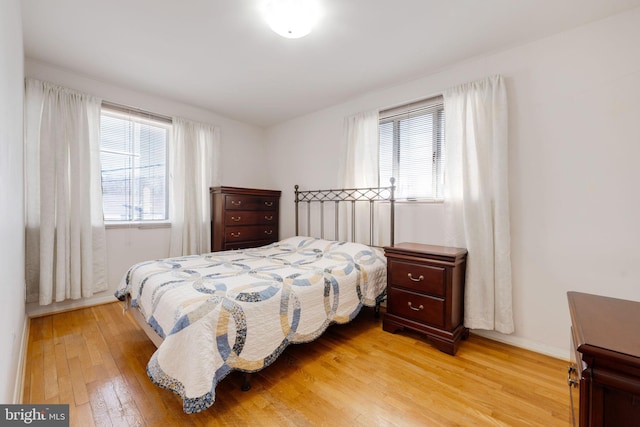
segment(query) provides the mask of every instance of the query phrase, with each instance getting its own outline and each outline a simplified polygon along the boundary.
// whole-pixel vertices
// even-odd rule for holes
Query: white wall
[[[0,349],[0,403],[19,403],[21,396],[21,376],[24,356],[22,352],[26,338],[24,297],[25,293],[24,260],[23,160],[23,51],[20,4],[20,0],[10,0],[1,2],[0,9],[0,219],[0,269],[2,276],[0,283]]]
[[[29,77],[47,81],[95,95],[111,102],[139,108],[167,116],[177,116],[217,126],[221,128],[221,155],[224,160],[221,164],[221,185],[233,186],[263,187],[269,183],[270,179],[269,171],[264,167],[265,150],[263,129],[226,118],[209,111],[110,84],[31,60],[27,58],[25,62],[25,74]],[[98,294],[89,299],[59,303],[41,307],[36,304],[27,304],[27,311],[29,315],[45,313],[112,300],[114,292],[127,269],[136,262],[152,259],[168,257],[170,233],[170,228],[108,228],[107,233],[108,269],[109,290]]]
[[[440,93],[443,89],[494,74],[502,74],[506,78],[510,107],[510,198],[512,233],[512,258],[516,333],[510,336],[491,334],[494,338],[564,358],[568,357],[570,319],[565,292],[574,290],[640,301],[640,201],[637,186],[640,180],[640,58],[638,47],[640,36],[640,8],[625,13],[507,51],[473,59],[417,80],[368,94],[343,104],[272,127],[267,132],[270,162],[277,171],[275,186],[283,191],[282,238],[293,234],[293,185],[297,183],[307,189],[336,187],[343,150],[343,118],[349,115],[375,108],[384,108]],[[400,205],[397,217],[397,240],[443,244],[441,205]]]

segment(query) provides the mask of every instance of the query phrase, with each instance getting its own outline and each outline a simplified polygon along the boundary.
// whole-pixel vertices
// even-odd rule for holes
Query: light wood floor
[[[120,302],[31,319],[23,403],[69,403],[71,426],[135,426],[244,425],[419,426],[480,426],[484,425],[535,426],[570,426],[569,392],[566,383],[566,362],[471,335],[461,346],[455,358],[433,348],[419,336],[407,333],[391,334],[382,331],[380,319],[374,319],[371,311],[364,311],[349,325],[333,325],[320,339],[310,343],[290,346],[275,363],[251,377],[253,388],[248,392],[241,392],[241,375],[231,374],[217,386],[215,404],[202,414],[186,415],[177,396],[152,384],[146,375],[145,366],[155,348],[128,313],[123,315]]]

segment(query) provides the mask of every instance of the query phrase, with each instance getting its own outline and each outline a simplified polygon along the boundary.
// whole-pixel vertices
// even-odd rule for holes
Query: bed
[[[331,325],[350,322],[364,306],[378,307],[386,292],[386,261],[382,250],[370,244],[374,241],[374,207],[377,202],[387,202],[393,220],[393,182],[391,187],[369,189],[300,191],[296,185],[296,235],[263,247],[149,261],[136,264],[128,270],[115,296],[123,300],[158,348],[147,364],[147,373],[152,382],[179,395],[186,413],[195,413],[205,410],[214,403],[216,385],[232,371],[256,372],[270,365],[289,344],[313,341]],[[349,229],[353,239],[357,234],[358,202],[368,202],[370,226],[369,244],[325,237],[326,202],[334,202],[334,238],[340,234],[340,217],[351,217]],[[300,209],[306,209],[307,224],[305,234],[311,234],[311,216],[319,217],[320,236],[300,236]],[[341,213],[341,202],[347,202],[351,214]],[[393,226],[390,226],[389,244],[393,244]],[[243,388],[249,388],[248,379]]]

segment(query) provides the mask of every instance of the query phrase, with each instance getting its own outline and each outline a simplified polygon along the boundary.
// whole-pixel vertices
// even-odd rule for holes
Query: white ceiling
[[[237,120],[261,126],[267,126],[339,103],[375,89],[404,82],[423,76],[466,58],[508,48],[640,6],[639,0],[319,0],[324,15],[311,34],[301,39],[285,39],[272,32],[261,16],[262,0],[22,0],[25,57],[77,72],[93,78],[204,108]]]

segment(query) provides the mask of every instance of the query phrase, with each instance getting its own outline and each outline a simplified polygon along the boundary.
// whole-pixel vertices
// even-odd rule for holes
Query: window
[[[101,163],[103,202],[103,210],[105,222],[131,222],[164,221],[168,219],[167,168],[168,141],[171,128],[171,120],[158,117],[145,113],[103,103],[101,115]]]
[[[380,112],[379,133],[380,143],[379,162],[379,185],[386,186],[392,176],[396,179],[396,195],[397,199],[443,201],[444,125],[444,110],[442,97],[422,101]]]

